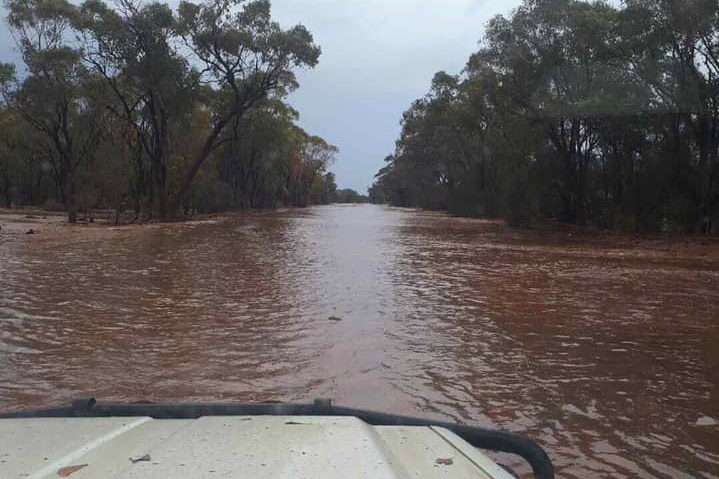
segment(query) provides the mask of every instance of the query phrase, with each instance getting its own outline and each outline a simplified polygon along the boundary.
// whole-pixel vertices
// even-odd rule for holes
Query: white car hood
[[[27,478],[33,479],[67,477],[72,479],[157,478],[219,479],[234,478],[252,479],[401,478],[512,479],[509,475],[486,456],[446,429],[432,427],[370,426],[354,417],[283,416],[214,416],[184,420],[154,420],[150,418],[77,418],[0,419],[0,479]]]

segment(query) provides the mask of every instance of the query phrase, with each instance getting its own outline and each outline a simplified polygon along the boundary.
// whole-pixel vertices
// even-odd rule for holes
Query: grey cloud
[[[402,113],[414,100],[425,93],[435,72],[441,70],[456,73],[462,69],[470,53],[476,49],[486,22],[496,14],[507,13],[518,5],[519,1],[427,0],[352,0],[348,1],[318,0],[273,0],[273,14],[284,25],[302,23],[311,30],[324,51],[317,69],[299,74],[301,87],[289,100],[301,113],[300,123],[306,130],[322,136],[340,148],[339,160],[333,167],[340,187],[349,187],[362,191],[371,184],[374,173],[381,167],[383,158],[392,152],[400,129],[399,122]]]

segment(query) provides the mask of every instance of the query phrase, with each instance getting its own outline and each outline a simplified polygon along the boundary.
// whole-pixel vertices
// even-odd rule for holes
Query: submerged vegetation
[[[479,48],[459,75],[437,72],[428,95],[414,102],[402,119],[402,132],[393,155],[387,157],[369,193],[373,202],[446,210],[463,215],[506,218],[513,224],[524,225],[547,219],[633,231],[708,231],[719,218],[719,3],[715,0],[626,0],[621,8],[605,2],[586,2],[571,0],[527,0],[508,17],[498,16],[489,23]]]
[[[101,0],[88,0],[78,6],[65,0],[6,0],[7,21],[23,57],[24,65],[0,64],[3,103],[0,109],[0,197],[5,205],[37,205],[63,207],[72,223],[80,212],[98,208],[134,212],[135,218],[166,220],[195,211],[206,212],[237,208],[259,208],[332,202],[336,188],[333,174],[327,171],[338,149],[294,124],[299,114],[283,101],[297,85],[294,70],[316,66],[321,51],[303,25],[284,29],[271,19],[269,0],[210,0],[206,3],[181,2],[174,10],[166,3],[118,0],[112,8]]]

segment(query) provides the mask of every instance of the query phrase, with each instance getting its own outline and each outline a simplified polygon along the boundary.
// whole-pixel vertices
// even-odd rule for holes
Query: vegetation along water
[[[510,13],[494,17],[476,34],[479,42],[461,70],[436,72],[424,97],[404,103],[395,148],[381,151],[367,176],[368,194],[343,187],[338,141],[304,130],[291,100],[303,72],[319,65],[321,49],[307,26],[283,26],[272,17],[269,0],[145,1],[4,0],[7,27],[16,43],[18,60],[0,63],[0,310],[0,411],[56,405],[87,393],[108,400],[300,401],[323,395],[343,404],[509,429],[530,436],[548,451],[560,477],[719,478],[719,9],[717,0],[524,0]],[[527,467],[507,459],[523,475]],[[352,58],[354,71],[367,66]]]

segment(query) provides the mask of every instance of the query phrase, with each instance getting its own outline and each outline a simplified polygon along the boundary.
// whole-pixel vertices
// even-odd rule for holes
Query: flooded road
[[[719,478],[719,259],[717,251],[628,238],[517,231],[486,222],[367,205],[323,207],[246,215],[186,224],[0,236],[0,410],[67,404],[76,395],[94,395],[103,400],[147,400],[300,401],[327,396],[341,404],[506,428],[530,435],[548,450],[560,477]]]

